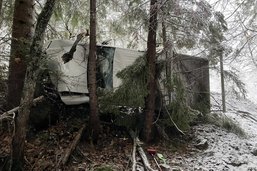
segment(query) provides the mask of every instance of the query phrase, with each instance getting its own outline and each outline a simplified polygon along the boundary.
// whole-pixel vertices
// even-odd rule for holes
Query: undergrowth
[[[112,167],[108,166],[102,166],[97,168],[93,169],[96,171],[113,171]]]
[[[237,123],[232,119],[228,117],[223,114],[216,113],[212,113],[207,115],[205,121],[208,123],[213,124],[219,127],[223,128],[229,132],[231,132],[241,137],[246,137],[246,135],[244,131],[240,126],[238,123]]]
[[[7,77],[6,70],[7,70],[6,66],[1,66],[0,64],[0,109],[1,107],[5,102],[6,98],[5,95],[6,97],[7,87]]]
[[[148,93],[147,88],[147,77],[148,76],[146,58],[143,56],[137,59],[132,65],[127,67],[118,73],[116,76],[122,80],[122,84],[114,91],[109,91],[99,90],[98,94],[99,100],[99,104],[101,113],[114,114],[117,119],[113,122],[120,126],[124,126],[130,129],[142,130],[144,121],[144,113],[140,110],[145,108],[145,99]],[[165,94],[163,94],[161,86],[159,84],[157,91],[155,92],[156,98],[156,102],[155,106],[156,110],[156,115],[155,117],[156,121],[163,129],[168,128],[174,128],[182,130],[183,132],[189,130],[190,124],[195,118],[196,114],[188,105],[186,99],[187,93],[186,95],[184,84],[179,74],[173,73],[170,78],[161,78],[161,74],[165,68],[164,61],[158,61],[157,68],[157,77],[159,82],[163,84],[165,88],[169,89],[172,95],[171,104],[165,104],[164,99]],[[120,109],[123,108],[128,110],[124,112]]]

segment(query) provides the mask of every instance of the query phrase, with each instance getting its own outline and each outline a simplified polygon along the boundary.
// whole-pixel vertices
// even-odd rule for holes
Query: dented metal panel
[[[68,52],[73,44],[73,41],[65,40],[53,40],[47,44],[47,54],[49,57],[49,68],[51,71],[50,76],[58,91],[63,102],[68,105],[72,105],[81,104],[89,101],[87,85],[87,71],[88,45],[80,44],[77,47],[72,60],[64,65],[61,57],[64,53]],[[201,58],[177,54],[174,58],[174,61],[177,65],[177,70],[183,78],[186,85],[187,95],[187,100],[190,106],[204,105],[209,106],[209,77],[208,60]],[[97,74],[99,86],[106,89],[114,89],[121,85],[122,81],[115,75],[128,66],[133,64],[135,60],[145,53],[134,50],[120,48],[105,46],[97,46],[97,67],[98,69]],[[166,92],[162,90],[164,94]]]

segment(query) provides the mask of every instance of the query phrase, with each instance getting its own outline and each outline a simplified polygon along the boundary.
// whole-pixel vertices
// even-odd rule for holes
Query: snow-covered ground
[[[202,146],[200,150],[196,148],[196,150],[184,155],[184,156],[174,160],[174,163],[171,163],[172,166],[180,160],[184,170],[207,171],[252,171],[257,171],[257,105],[250,101],[246,99],[236,99],[232,97],[228,97],[227,102],[227,111],[224,115],[230,118],[240,125],[245,132],[247,137],[241,137],[235,134],[213,125],[200,125],[193,128],[196,134],[195,147],[202,143]],[[216,99],[212,101],[212,106],[215,110],[220,104],[221,99],[220,94],[214,93],[212,97]]]

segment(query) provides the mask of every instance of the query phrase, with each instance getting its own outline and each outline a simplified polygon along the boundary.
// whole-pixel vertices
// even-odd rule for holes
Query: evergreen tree
[[[156,83],[157,79],[156,75],[156,64],[157,60],[156,53],[156,39],[157,27],[158,19],[157,21],[158,4],[157,0],[151,0],[150,5],[150,11],[149,15],[150,15],[149,23],[149,27],[147,43],[147,50],[146,54],[147,64],[148,75],[147,80],[147,88],[148,92],[145,101],[145,113],[144,138],[146,142],[150,142],[152,139],[153,123],[155,108],[155,102],[157,89],[156,88]]]
[[[97,140],[98,136],[100,132],[100,123],[98,115],[98,104],[97,93],[96,74],[96,0],[90,0],[90,37],[89,50],[88,65],[87,70],[88,68],[88,85],[89,95],[90,115],[90,132],[93,139],[93,140]]]
[[[55,3],[55,0],[47,0],[43,9],[38,17],[35,32],[32,43],[30,49],[27,53],[30,59],[26,73],[20,106],[17,117],[15,119],[15,127],[11,147],[11,170],[23,170],[24,164],[24,151],[25,145],[26,133],[28,126],[28,121],[30,112],[30,108],[32,105],[32,101],[33,101],[36,83],[40,70],[40,65],[44,57],[42,53],[43,42],[44,38],[44,34],[48,23],[51,17]]]
[[[28,54],[29,49],[31,42],[33,34],[34,26],[34,0],[15,0],[14,12],[13,17],[12,33],[11,48],[11,56],[9,62],[9,70],[8,85],[7,104],[9,108],[18,106],[20,102],[25,75],[27,64],[26,54]]]
[[[0,0],[0,15],[1,19],[0,20],[2,20],[2,8],[3,0]]]

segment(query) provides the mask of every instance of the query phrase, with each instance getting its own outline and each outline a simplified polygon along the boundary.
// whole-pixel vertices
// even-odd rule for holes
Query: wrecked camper
[[[49,67],[51,80],[56,87],[57,90],[62,101],[67,105],[76,105],[88,102],[89,101],[87,85],[87,59],[89,52],[89,47],[85,44],[78,44],[72,60],[64,64],[62,60],[62,55],[70,50],[73,44],[73,41],[65,40],[53,40],[48,43],[46,52],[49,59]],[[186,84],[187,94],[187,100],[190,106],[197,109],[197,105],[205,104],[208,109],[209,105],[209,77],[208,60],[185,55],[181,55],[177,54],[175,58],[178,69]],[[114,47],[102,45],[98,45],[97,48],[98,74],[101,78],[101,87],[107,89],[115,89],[121,84],[121,80],[115,75],[120,71],[130,65],[132,65],[135,60],[144,54],[144,52],[128,49]]]
[[[81,104],[89,101],[87,85],[87,58],[89,53],[88,46],[84,44],[79,44],[77,47],[72,60],[64,64],[61,57],[64,53],[68,52],[73,44],[73,41],[63,40],[52,40],[47,46],[46,52],[48,56],[49,69],[51,72],[50,76],[53,83],[56,87],[63,102],[68,105],[72,105]],[[126,67],[132,64],[138,57],[143,55],[143,52],[132,50],[120,48],[105,46],[97,46],[97,52],[99,71],[102,78],[102,87],[108,89],[112,89],[117,87],[121,84],[121,80],[115,76],[117,73]]]

